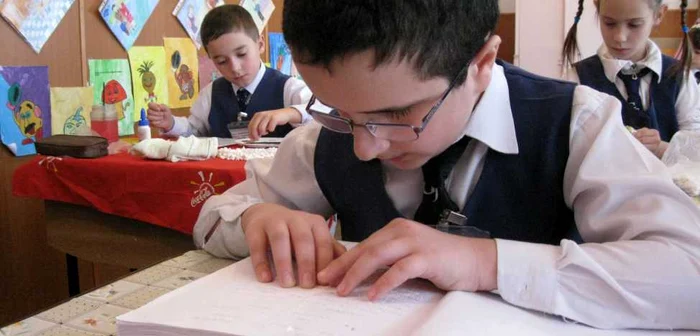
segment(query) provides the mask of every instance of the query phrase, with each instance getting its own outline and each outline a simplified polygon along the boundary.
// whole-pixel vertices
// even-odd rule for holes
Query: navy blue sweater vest
[[[239,110],[236,95],[230,82],[222,77],[215,80],[212,84],[212,95],[211,106],[208,120],[211,132],[210,136],[225,138],[232,138],[227,125],[237,120]],[[285,108],[283,100],[285,83],[290,77],[274,69],[266,68],[264,75],[261,81],[254,92],[246,109],[247,117],[242,120],[250,120],[256,112]],[[265,137],[283,137],[292,130],[292,126],[288,124],[284,125],[279,125],[274,131]]]
[[[650,93],[651,97],[649,105],[646,112],[649,116],[650,124],[646,127],[658,130],[663,141],[670,141],[671,137],[678,131],[678,124],[675,106],[676,99],[680,90],[680,83],[671,76],[667,76],[670,67],[677,61],[669,56],[662,55],[662,70],[663,78],[658,83],[658,74],[651,72],[653,76],[650,87]],[[623,123],[625,113],[637,113],[631,111],[625,100],[620,93],[614,83],[610,82],[605,75],[602,63],[599,56],[595,55],[574,64],[581,84],[585,85],[602,92],[615,96],[622,104]]]
[[[518,155],[508,155],[489,150],[486,156],[483,170],[479,180],[462,213],[468,217],[468,225],[490,232],[491,237],[538,243],[557,244],[563,238],[580,239],[574,223],[572,211],[565,205],[563,195],[563,177],[568,154],[571,107],[575,85],[533,75],[511,65],[498,61],[505,69],[519,150]],[[320,134],[315,153],[315,174],[321,190],[339,216],[344,240],[361,241],[393,219],[401,216],[394,206],[385,189],[382,167],[378,160],[363,162],[354,155],[352,135],[340,134],[323,129]]]

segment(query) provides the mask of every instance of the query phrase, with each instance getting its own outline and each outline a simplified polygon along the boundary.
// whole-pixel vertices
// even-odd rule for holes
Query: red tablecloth
[[[139,220],[190,234],[203,203],[210,196],[221,193],[245,179],[244,161],[231,161],[216,158],[204,161],[172,162],[150,160],[125,154],[117,154],[95,159],[79,159],[67,157],[58,158],[38,155],[35,159],[20,167],[15,171],[12,182],[14,195],[60,201],[93,207],[102,212]]]

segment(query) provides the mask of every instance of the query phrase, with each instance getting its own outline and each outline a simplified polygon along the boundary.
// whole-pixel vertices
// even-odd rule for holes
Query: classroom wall
[[[16,321],[68,298],[66,274],[65,255],[47,245],[44,223],[44,209],[42,200],[13,197],[11,189],[12,176],[16,168],[33,159],[33,157],[14,157],[4,146],[0,145],[0,228],[0,268],[4,273],[0,280],[0,326]],[[126,58],[127,54],[98,15],[97,10],[100,0],[76,0],[43,48],[40,54],[36,54],[22,38],[5,20],[0,19],[0,35],[4,44],[0,51],[0,65],[15,66],[49,65],[49,85],[57,87],[81,86],[87,84],[88,72],[86,60],[92,58]],[[162,37],[186,37],[186,33],[172,14],[176,0],[161,0],[134,45],[139,46],[162,45]],[[125,270],[103,265],[97,265],[79,260],[81,288],[86,289],[106,283],[123,274]],[[514,24],[515,16],[511,10],[502,15],[496,32],[503,40],[498,56],[512,62],[514,39]],[[268,25],[268,31],[281,32],[283,0],[273,0],[276,9]],[[187,115],[188,109],[179,109],[174,112],[180,115]],[[515,0],[500,0],[507,3],[501,7],[505,9]],[[237,3],[237,0],[226,0],[227,3]]]
[[[12,175],[17,167],[33,159],[33,157],[15,158],[4,146],[0,145],[0,244],[0,269],[4,271],[0,281],[0,327],[20,319],[68,298],[65,262],[65,255],[47,245],[44,222],[44,209],[42,200],[13,197],[11,190]],[[0,19],[0,35],[3,46],[0,50],[0,66],[15,66],[49,65],[49,84],[54,87],[84,86],[88,77],[86,60],[90,58],[127,58],[126,53],[96,12],[101,0],[76,0],[42,49],[41,54],[36,54],[22,38],[4,19]],[[162,37],[186,37],[186,33],[171,13],[177,1],[173,0],[161,0],[136,41],[135,46],[162,45]],[[112,281],[126,270],[120,269],[116,270],[105,265],[96,265],[80,261],[82,288],[88,288]],[[174,112],[181,115],[188,114],[187,109],[179,109]],[[227,3],[238,3],[238,0],[226,0]],[[274,1],[280,7],[281,1]]]

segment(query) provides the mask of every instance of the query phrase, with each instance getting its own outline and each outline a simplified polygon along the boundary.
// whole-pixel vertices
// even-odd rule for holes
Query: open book
[[[367,284],[358,288],[348,297],[337,297],[333,288],[319,287],[313,289],[281,288],[275,283],[261,283],[256,280],[251,261],[247,258],[158,298],[144,306],[117,318],[117,331],[119,336],[142,335],[575,335],[690,335],[692,332],[603,331],[564,321],[560,318],[511,306],[492,294],[480,294],[461,292],[444,293],[425,281],[413,279],[375,303],[366,299]]]

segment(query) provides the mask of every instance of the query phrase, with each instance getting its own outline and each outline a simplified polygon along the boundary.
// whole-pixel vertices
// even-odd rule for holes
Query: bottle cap
[[[108,105],[104,105],[104,120],[117,120],[117,113],[116,108],[114,104],[106,104]]]
[[[142,108],[140,112],[140,119],[138,123],[138,126],[149,126],[149,122],[146,116],[146,112],[144,108]]]
[[[92,105],[92,110],[90,114],[92,120],[104,120],[105,118],[105,114],[104,109],[102,105]]]

